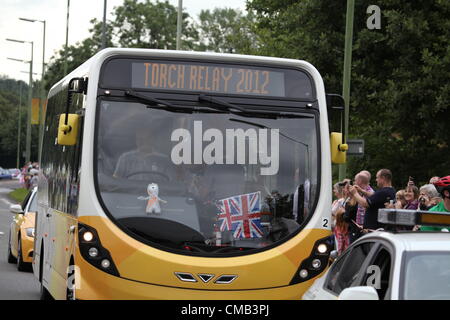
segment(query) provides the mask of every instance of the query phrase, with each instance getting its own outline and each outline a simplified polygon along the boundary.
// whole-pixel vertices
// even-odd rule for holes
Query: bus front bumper
[[[113,276],[90,266],[87,264],[83,264],[83,271],[78,273],[79,277],[76,280],[76,299],[85,300],[188,300],[299,300],[315,279],[306,282],[290,286],[265,289],[241,290],[208,290],[183,288],[152,284],[145,283]]]

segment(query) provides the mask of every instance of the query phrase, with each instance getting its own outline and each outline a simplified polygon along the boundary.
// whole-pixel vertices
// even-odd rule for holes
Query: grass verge
[[[20,203],[22,203],[28,193],[28,190],[24,188],[19,188],[9,193],[9,196],[16,201]]]

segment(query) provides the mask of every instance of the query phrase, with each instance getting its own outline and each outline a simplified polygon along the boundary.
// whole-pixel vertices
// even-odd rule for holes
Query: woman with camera
[[[439,203],[442,200],[436,188],[433,184],[427,184],[420,187],[419,192],[419,199],[418,197],[420,211],[421,210],[428,210]]]

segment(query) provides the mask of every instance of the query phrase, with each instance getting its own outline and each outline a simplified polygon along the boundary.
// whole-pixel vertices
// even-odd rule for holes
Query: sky
[[[28,82],[29,76],[29,63],[19,62],[7,59],[12,58],[27,61],[31,61],[31,44],[6,41],[7,38],[12,39],[33,42],[34,51],[33,56],[33,71],[35,79],[40,79],[42,71],[43,41],[43,22],[27,22],[18,19],[23,18],[46,21],[45,63],[65,44],[67,4],[67,0],[0,0],[0,75]],[[69,31],[68,44],[72,45],[88,37],[91,19],[96,18],[101,22],[103,18],[103,8],[104,0],[70,0]],[[245,0],[198,0],[183,0],[183,8],[193,17],[197,17],[201,10],[226,7],[231,8],[245,10]],[[123,0],[107,0],[107,20],[112,18],[111,13],[114,7],[122,5]],[[168,0],[173,6],[178,7],[178,0]]]

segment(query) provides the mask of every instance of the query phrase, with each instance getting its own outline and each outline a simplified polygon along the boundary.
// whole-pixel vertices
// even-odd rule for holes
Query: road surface
[[[15,264],[9,264],[7,261],[7,253],[9,232],[9,228],[13,215],[9,210],[9,206],[15,202],[8,197],[8,193],[16,188],[20,187],[18,182],[14,180],[0,180],[0,300],[34,300],[39,299],[39,283],[31,272],[19,272]]]

